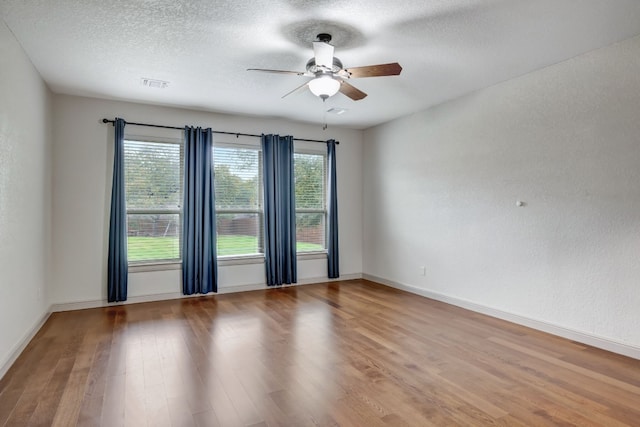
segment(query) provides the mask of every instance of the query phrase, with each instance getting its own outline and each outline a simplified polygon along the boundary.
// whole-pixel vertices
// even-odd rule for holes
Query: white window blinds
[[[170,261],[180,259],[181,206],[182,200],[182,144],[172,143],[125,140],[124,148],[125,162],[125,187],[127,211],[128,243],[128,258],[130,262]]]
[[[230,256],[254,255],[263,253],[263,231],[262,188],[260,152],[257,148],[245,147],[215,146],[213,152],[217,237],[217,253],[219,257]]]
[[[321,154],[295,153],[294,158],[295,189],[296,205],[296,226],[297,252],[303,252],[323,251],[326,247],[326,190],[326,155]]]

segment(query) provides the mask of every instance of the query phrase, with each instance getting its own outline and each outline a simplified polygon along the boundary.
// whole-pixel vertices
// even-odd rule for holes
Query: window
[[[125,160],[125,187],[127,210],[128,244],[128,257],[130,264],[141,264],[175,262],[181,260],[181,246],[183,185],[183,144],[178,141],[166,142],[142,140],[130,138],[125,140],[124,148]],[[217,236],[217,256],[222,257],[233,257],[259,255],[264,254],[262,164],[261,151],[258,145],[216,144],[213,149],[213,158]],[[326,155],[319,152],[307,151],[294,153],[294,170],[296,201],[296,227],[297,249],[298,253],[324,251],[326,247]]]
[[[130,263],[141,263],[179,261],[181,257],[181,242],[180,235],[182,226],[181,215],[183,167],[183,144],[176,142],[162,142],[131,140],[125,139],[124,144],[125,178],[125,188],[127,212],[128,258]]]
[[[264,253],[263,210],[263,190],[261,158],[262,154],[258,146],[221,144],[214,147],[214,176],[216,200],[217,250],[218,257],[226,257],[260,255]],[[326,246],[326,158],[326,154],[310,152],[296,152],[294,156],[294,173],[296,197],[297,252],[325,251]]]
[[[327,215],[326,198],[326,154],[296,152],[294,156],[294,167],[296,210],[296,228],[297,252],[305,252],[324,251],[326,247],[326,219]]]
[[[259,149],[253,146],[226,145],[214,146],[213,155],[217,238],[217,256],[222,257],[255,255],[263,253],[263,219],[261,153]]]

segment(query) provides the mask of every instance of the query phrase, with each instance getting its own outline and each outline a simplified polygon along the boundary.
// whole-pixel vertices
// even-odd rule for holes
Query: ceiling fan
[[[330,44],[332,38],[330,34],[322,33],[317,35],[317,41],[313,41],[314,57],[307,62],[305,72],[252,68],[247,70],[283,74],[290,74],[314,78],[284,95],[283,98],[308,86],[311,92],[325,101],[329,97],[335,95],[338,91],[355,101],[365,98],[368,95],[346,81],[353,78],[400,75],[402,68],[398,63],[391,63],[349,68],[344,68],[342,63],[334,54],[334,46]]]

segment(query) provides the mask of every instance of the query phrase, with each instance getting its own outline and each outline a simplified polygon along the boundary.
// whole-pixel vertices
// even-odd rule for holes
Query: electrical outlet
[[[425,266],[421,266],[419,269],[421,277],[422,276],[426,276],[426,268]]]

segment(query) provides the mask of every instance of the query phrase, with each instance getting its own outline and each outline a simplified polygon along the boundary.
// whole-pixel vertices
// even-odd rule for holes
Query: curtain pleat
[[[212,160],[212,130],[186,126],[185,130],[183,232],[182,236],[183,244],[182,264],[183,294],[188,295],[196,293],[205,294],[209,292],[217,292],[216,228],[215,215],[215,205]]]
[[[336,173],[336,141],[332,139],[327,141],[328,179],[328,239],[327,244],[328,266],[328,278],[339,278],[339,272],[338,222],[337,178]]]
[[[294,155],[293,136],[262,135],[263,174],[264,190],[264,215],[266,282],[268,286],[296,283],[297,279],[295,204]]]
[[[108,260],[108,302],[126,301],[127,297],[128,271],[127,248],[127,226],[125,188],[124,145],[124,129],[126,122],[120,118],[116,118],[114,122],[115,133],[114,156],[110,218],[109,237]]]

